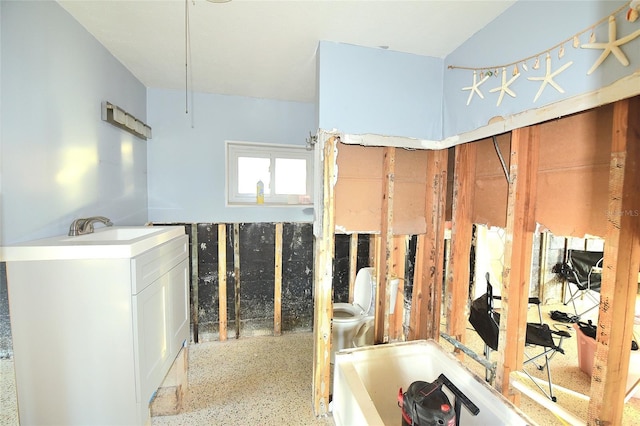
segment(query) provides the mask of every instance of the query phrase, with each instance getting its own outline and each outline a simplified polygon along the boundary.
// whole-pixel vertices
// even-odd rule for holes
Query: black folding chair
[[[556,398],[553,394],[553,386],[549,362],[557,352],[564,354],[562,347],[563,339],[571,336],[568,332],[553,330],[543,322],[539,298],[529,298],[528,303],[537,307],[539,319],[539,323],[527,322],[526,331],[525,345],[536,352],[531,354],[525,351],[525,360],[522,367],[533,365],[541,371],[546,369],[548,386],[548,392],[540,386],[535,378],[524,368],[522,372],[529,377],[542,393],[555,402]],[[488,361],[492,350],[497,350],[498,346],[500,314],[494,310],[493,300],[499,300],[501,296],[493,296],[492,286],[487,272],[486,276],[487,284],[487,292],[471,303],[469,321],[485,343],[484,354]],[[487,371],[486,377],[487,381],[492,381],[495,373]]]
[[[601,273],[603,258],[603,252],[599,252],[579,250],[569,250],[567,254],[567,258],[565,262],[555,265],[553,270],[561,279],[565,281],[565,288],[569,295],[569,299],[563,302],[565,306],[572,302],[575,314],[578,320],[584,315],[599,306],[599,300],[593,292],[600,293],[601,283]],[[585,297],[589,303],[583,311],[579,312],[576,303],[576,299],[585,300]]]

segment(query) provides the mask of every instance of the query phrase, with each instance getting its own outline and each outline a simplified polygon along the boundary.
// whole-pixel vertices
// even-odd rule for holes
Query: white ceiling
[[[515,2],[506,0],[435,1],[431,0],[389,1],[357,0],[350,1],[302,0],[293,1],[239,0],[218,4],[203,0],[57,0],[61,5],[92,34],[147,87],[187,90],[191,91],[306,102],[315,100],[316,50],[320,40],[333,41],[443,58]],[[188,39],[190,43],[190,61],[184,59]],[[185,31],[185,9],[188,9],[189,33]]]

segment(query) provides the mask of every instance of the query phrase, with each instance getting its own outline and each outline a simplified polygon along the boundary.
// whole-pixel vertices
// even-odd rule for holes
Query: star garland
[[[629,61],[620,47],[640,36],[640,29],[620,38],[617,38],[616,15],[628,8],[633,2],[629,1],[609,15],[587,28],[566,39],[546,50],[511,63],[486,67],[471,67],[448,65],[449,69],[473,70],[473,79],[471,85],[461,89],[465,91],[470,91],[466,104],[468,107],[476,94],[483,100],[483,94],[480,90],[480,86],[487,81],[490,76],[498,76],[501,72],[502,76],[500,86],[490,89],[490,93],[500,92],[496,106],[500,106],[504,98],[505,93],[515,98],[516,94],[510,87],[520,75],[520,67],[525,71],[529,71],[528,62],[534,60],[532,69],[537,70],[540,66],[540,56],[546,55],[546,73],[542,76],[528,77],[528,81],[541,81],[540,86],[532,102],[537,101],[547,86],[551,86],[560,93],[565,93],[563,89],[554,79],[573,64],[573,61],[569,61],[552,72],[551,52],[558,49],[558,59],[562,59],[565,53],[565,44],[571,43],[574,48],[593,49],[603,49],[602,53],[586,74],[590,76],[606,59],[612,53],[623,66],[629,66]],[[599,43],[595,39],[594,29],[601,24],[608,21],[608,41]],[[581,44],[580,36],[590,31],[589,43]],[[512,69],[512,77],[507,81],[507,72]],[[627,20],[634,23],[635,19],[630,19],[627,11]]]
[[[494,88],[489,91],[491,93],[498,91],[501,91],[496,106],[500,106],[503,99],[505,93],[506,93],[515,98],[516,94],[508,87],[521,75],[519,73],[512,76],[512,77],[507,83],[506,78],[506,70],[507,69],[503,68],[502,73],[502,79],[501,86]]]
[[[543,81],[534,99],[534,103],[536,102],[546,86],[548,84],[555,88],[559,93],[564,93],[564,90],[552,79],[558,75],[574,63],[570,61],[562,66],[552,73],[551,72],[551,57],[549,53],[547,53],[546,58],[546,74],[541,77],[528,77],[528,80],[533,81]]]
[[[478,72],[474,71],[473,76],[473,81],[472,86],[462,88],[463,91],[467,90],[471,90],[467,101],[467,106],[469,105],[471,101],[474,94],[475,93],[477,93],[480,98],[484,99],[484,97],[480,90],[479,91],[479,86],[486,81],[489,77],[489,75],[484,76],[478,83],[477,80],[477,73]]]

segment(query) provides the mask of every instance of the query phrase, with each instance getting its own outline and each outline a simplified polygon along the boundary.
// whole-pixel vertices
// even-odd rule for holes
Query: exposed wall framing
[[[470,263],[472,236],[473,227],[472,216],[474,201],[474,185],[476,173],[476,145],[472,143],[455,146],[454,176],[452,198],[451,248],[449,262],[449,274],[447,278],[447,287],[448,291],[445,297],[445,310],[447,322],[447,334],[464,343],[468,316],[469,282],[471,274]]]
[[[444,283],[444,242],[446,187],[447,178],[448,150],[428,151],[425,167],[427,172],[427,182],[425,194],[425,210],[424,214],[427,220],[426,232],[418,236],[417,265],[414,278],[414,284],[409,339],[439,339],[443,281]]]
[[[536,185],[538,159],[539,129],[535,126],[512,131],[509,170],[509,189],[507,202],[504,264],[501,293],[502,297],[498,347],[499,359],[496,375],[496,388],[514,402],[519,403],[519,395],[510,390],[510,373],[521,369],[523,365],[527,315],[527,306],[531,268],[533,235],[535,231]]]
[[[614,221],[607,221],[607,212],[613,211],[609,199],[622,200],[617,211],[636,211],[632,206],[639,189],[635,166],[606,166],[610,151],[620,160],[620,142],[611,142],[611,134],[620,138],[621,134],[638,146],[640,116],[636,97],[623,120],[620,106],[605,106],[564,118],[519,129],[497,136],[497,151],[491,139],[456,146],[452,163],[456,173],[446,185],[446,156],[442,192],[451,194],[451,238],[444,306],[448,333],[463,341],[468,314],[469,292],[471,283],[472,231],[474,222],[506,228],[506,248],[501,288],[503,294],[497,388],[517,403],[518,395],[509,388],[509,374],[522,366],[524,352],[526,305],[530,288],[536,289],[544,299],[549,291],[546,283],[548,238],[547,231],[566,236],[604,235],[607,224],[607,241],[612,230],[630,230],[623,243],[634,249],[625,252],[626,260],[610,260],[625,271],[615,272],[618,282],[623,276],[633,283],[623,297],[619,285],[609,297],[627,301],[614,320],[631,320],[638,268],[637,229],[622,220],[617,229]],[[427,174],[439,169],[433,163],[422,161],[430,152],[395,149],[395,167],[392,174],[383,157],[392,151],[388,148],[350,145],[348,150],[339,143],[337,161],[340,174],[335,182],[335,227],[345,233],[370,233],[374,263],[377,270],[398,269],[399,262],[393,253],[399,245],[396,237],[405,233],[405,241],[416,249],[415,264],[405,256],[405,275],[414,271],[414,282],[405,282],[404,289],[413,302],[407,308],[411,314],[405,336],[418,338],[420,326],[428,324],[429,337],[438,338],[436,323],[440,315],[436,306],[443,278],[433,280],[435,271],[442,271],[441,263],[434,263],[434,250],[444,256],[444,245],[437,248],[428,245],[441,240],[438,225],[446,215],[430,208],[429,194],[440,197]],[[619,389],[625,381],[619,372],[598,378],[602,393],[592,386],[591,409],[599,422],[604,418],[619,422],[614,407],[608,412],[592,401],[618,401]],[[414,181],[425,203],[419,213],[402,205],[400,173],[408,169],[424,171],[424,177]],[[391,319],[386,305],[388,288],[379,293],[376,341],[403,337],[402,333],[396,334],[398,318]],[[611,355],[611,342],[629,341],[628,335],[602,335],[599,341],[600,362],[619,362],[619,351]],[[409,210],[415,218],[399,226],[398,215]],[[506,177],[498,156],[503,154],[510,166]],[[614,172],[622,173],[624,185],[612,183]],[[635,158],[636,150],[624,146],[624,156]],[[390,276],[385,270],[379,278],[387,287]],[[393,186],[393,208],[385,206]],[[620,186],[622,195],[614,196],[611,187]],[[506,345],[506,336],[521,343],[517,345]],[[611,323],[602,315],[606,323],[598,324],[606,330]],[[557,251],[557,237],[553,237],[551,246]],[[606,365],[595,366],[606,375]],[[449,204],[442,201],[443,210],[448,213]],[[601,357],[602,347],[608,348],[607,356]],[[429,236],[430,229],[436,230],[437,236]],[[415,162],[409,166],[405,154]],[[533,275],[532,262],[539,265]],[[541,286],[529,285],[539,279]],[[542,233],[537,233],[537,225],[542,225]],[[425,276],[432,281],[425,285]],[[374,164],[384,164],[377,170]]]
[[[329,410],[330,378],[330,359],[331,321],[333,310],[331,294],[332,290],[334,243],[335,221],[335,202],[334,183],[336,179],[336,145],[338,140],[334,137],[330,137],[327,141],[322,141],[321,146],[323,150],[323,185],[322,206],[316,206],[321,209],[321,235],[316,235],[315,252],[314,291],[314,329],[313,382],[313,407],[315,415],[320,416],[328,414]]]
[[[621,424],[627,375],[630,355],[628,343],[632,336],[635,296],[637,291],[638,271],[640,267],[640,224],[636,213],[640,202],[640,96],[618,102],[614,105],[611,142],[611,159],[609,173],[606,237],[604,256],[596,349],[592,378],[588,425]]]
[[[383,170],[381,219],[380,230],[381,228],[380,248],[378,256],[376,272],[377,281],[376,294],[375,339],[375,343],[387,343],[389,340],[389,317],[390,289],[389,284],[392,274],[392,260],[394,205],[396,148],[386,147],[383,151]]]

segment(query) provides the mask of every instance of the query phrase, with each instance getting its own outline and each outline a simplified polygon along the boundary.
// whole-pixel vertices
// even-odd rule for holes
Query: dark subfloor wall
[[[333,289],[333,303],[348,303],[349,293],[350,261],[350,249],[351,235],[343,234],[335,234],[335,241],[333,270],[334,270],[332,283]],[[358,234],[357,257],[357,261],[356,272],[362,268],[369,266],[369,259],[370,235],[366,234]]]
[[[275,223],[239,223],[238,227],[239,249],[239,334],[236,322],[236,284],[234,252],[234,224],[226,224],[226,243],[227,309],[227,337],[244,336],[268,333],[274,329]],[[282,235],[282,256],[281,323],[283,332],[298,330],[311,330],[313,321],[313,300],[312,295],[313,273],[313,233],[312,224],[302,223],[284,223]],[[197,314],[197,331],[205,340],[218,338],[220,314],[219,310],[218,237],[218,224],[197,224],[198,263]]]

